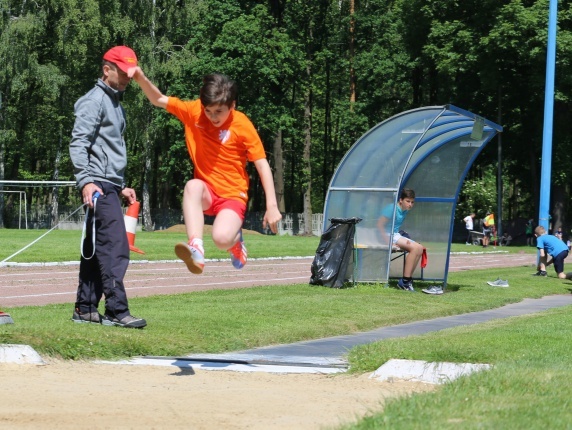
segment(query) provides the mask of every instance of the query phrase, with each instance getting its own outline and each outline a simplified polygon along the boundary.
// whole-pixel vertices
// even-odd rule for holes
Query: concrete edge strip
[[[0,363],[27,364],[45,365],[46,364],[39,354],[29,345],[11,344],[0,344]]]
[[[336,367],[324,367],[300,366],[295,364],[289,365],[282,364],[278,365],[274,364],[255,364],[242,362],[238,363],[230,361],[203,360],[183,358],[172,358],[168,357],[158,358],[137,357],[128,360],[116,361],[95,361],[99,364],[116,365],[132,365],[173,366],[178,368],[182,371],[192,371],[196,370],[219,371],[256,372],[275,373],[319,374],[330,374],[346,372],[347,369]]]
[[[422,382],[434,384],[443,384],[454,380],[462,376],[466,376],[479,371],[488,370],[493,367],[489,364],[456,363],[446,362],[430,362],[418,360],[390,359],[375,371],[370,377],[377,380],[390,382],[395,379]]]

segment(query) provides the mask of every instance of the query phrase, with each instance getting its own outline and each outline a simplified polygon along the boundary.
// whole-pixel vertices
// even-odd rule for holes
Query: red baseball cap
[[[126,46],[115,46],[106,52],[103,57],[104,60],[115,63],[123,72],[127,73],[128,69],[137,66],[137,57],[134,51],[130,48]]]

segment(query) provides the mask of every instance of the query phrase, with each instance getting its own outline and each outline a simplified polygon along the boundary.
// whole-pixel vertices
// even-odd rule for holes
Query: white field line
[[[188,273],[188,271],[181,261],[174,261],[170,263],[178,263],[177,267],[141,268],[137,268],[129,267],[126,276],[133,273],[148,272],[172,272],[175,270],[179,270],[182,272]],[[55,275],[62,275],[77,274],[79,270],[68,271],[33,272],[11,273],[0,273],[0,278],[9,277],[20,277],[41,276],[45,277],[47,272],[50,276]],[[288,266],[286,267],[299,266],[308,266],[308,262],[296,262],[286,261],[283,263],[273,263],[270,267],[279,267]],[[224,271],[236,271],[236,269],[231,269],[225,266],[211,265],[213,266],[207,266],[209,271],[221,270]],[[267,264],[259,264],[253,263],[249,260],[247,268],[269,267]],[[25,267],[23,264],[18,267]]]
[[[126,291],[153,289],[186,288],[198,288],[210,286],[235,285],[243,284],[247,283],[255,285],[252,286],[262,286],[266,285],[263,280],[254,281],[249,279],[247,280],[237,280],[229,282],[217,282],[198,284],[192,286],[187,283],[186,284],[164,285],[142,286],[132,286],[126,287]],[[72,291],[29,294],[9,296],[0,296],[0,299],[16,299],[54,296],[70,294],[77,294],[76,290]],[[273,278],[272,281],[277,282],[300,280],[309,280],[309,276],[298,276],[300,277],[295,277]]]

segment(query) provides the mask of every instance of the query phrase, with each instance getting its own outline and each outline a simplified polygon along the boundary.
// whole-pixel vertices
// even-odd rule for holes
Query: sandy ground
[[[357,376],[341,375],[249,373],[184,369],[176,367],[114,365],[85,362],[48,361],[46,365],[0,364],[0,428],[13,429],[65,429],[69,428],[116,429],[326,429],[353,422],[373,411],[381,411],[385,399],[435,389],[434,385],[404,381],[382,382],[369,378],[369,374]]]

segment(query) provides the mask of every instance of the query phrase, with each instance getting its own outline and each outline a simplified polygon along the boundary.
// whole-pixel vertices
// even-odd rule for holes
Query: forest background
[[[0,47],[0,180],[74,180],[68,148],[74,117],[74,102],[92,87],[101,73],[101,57],[108,48],[125,43],[137,52],[142,69],[165,94],[185,99],[197,98],[204,74],[221,71],[239,83],[238,109],[249,115],[263,140],[273,172],[281,212],[303,213],[305,218],[322,211],[330,179],[343,155],[368,129],[398,113],[421,106],[453,104],[504,126],[504,132],[486,147],[466,176],[456,214],[459,219],[474,210],[479,218],[497,206],[497,188],[501,184],[502,218],[511,222],[538,216],[549,0],[256,0],[0,0],[1,24]],[[142,203],[144,228],[153,230],[153,214],[168,210],[180,210],[184,183],[193,176],[180,121],[151,105],[134,82],[126,91],[123,103],[129,119],[126,134],[129,156],[127,184],[137,190]],[[572,93],[572,1],[559,1],[558,18],[550,215],[553,227],[571,228],[566,216],[570,201],[572,142],[570,113]],[[80,205],[76,189],[55,188],[30,188],[26,195],[29,205],[47,204],[57,220],[58,207]],[[266,199],[252,166],[249,211],[264,211]],[[0,227],[8,226],[6,212],[15,205],[16,194],[0,193]],[[497,167],[501,147],[502,169]]]

